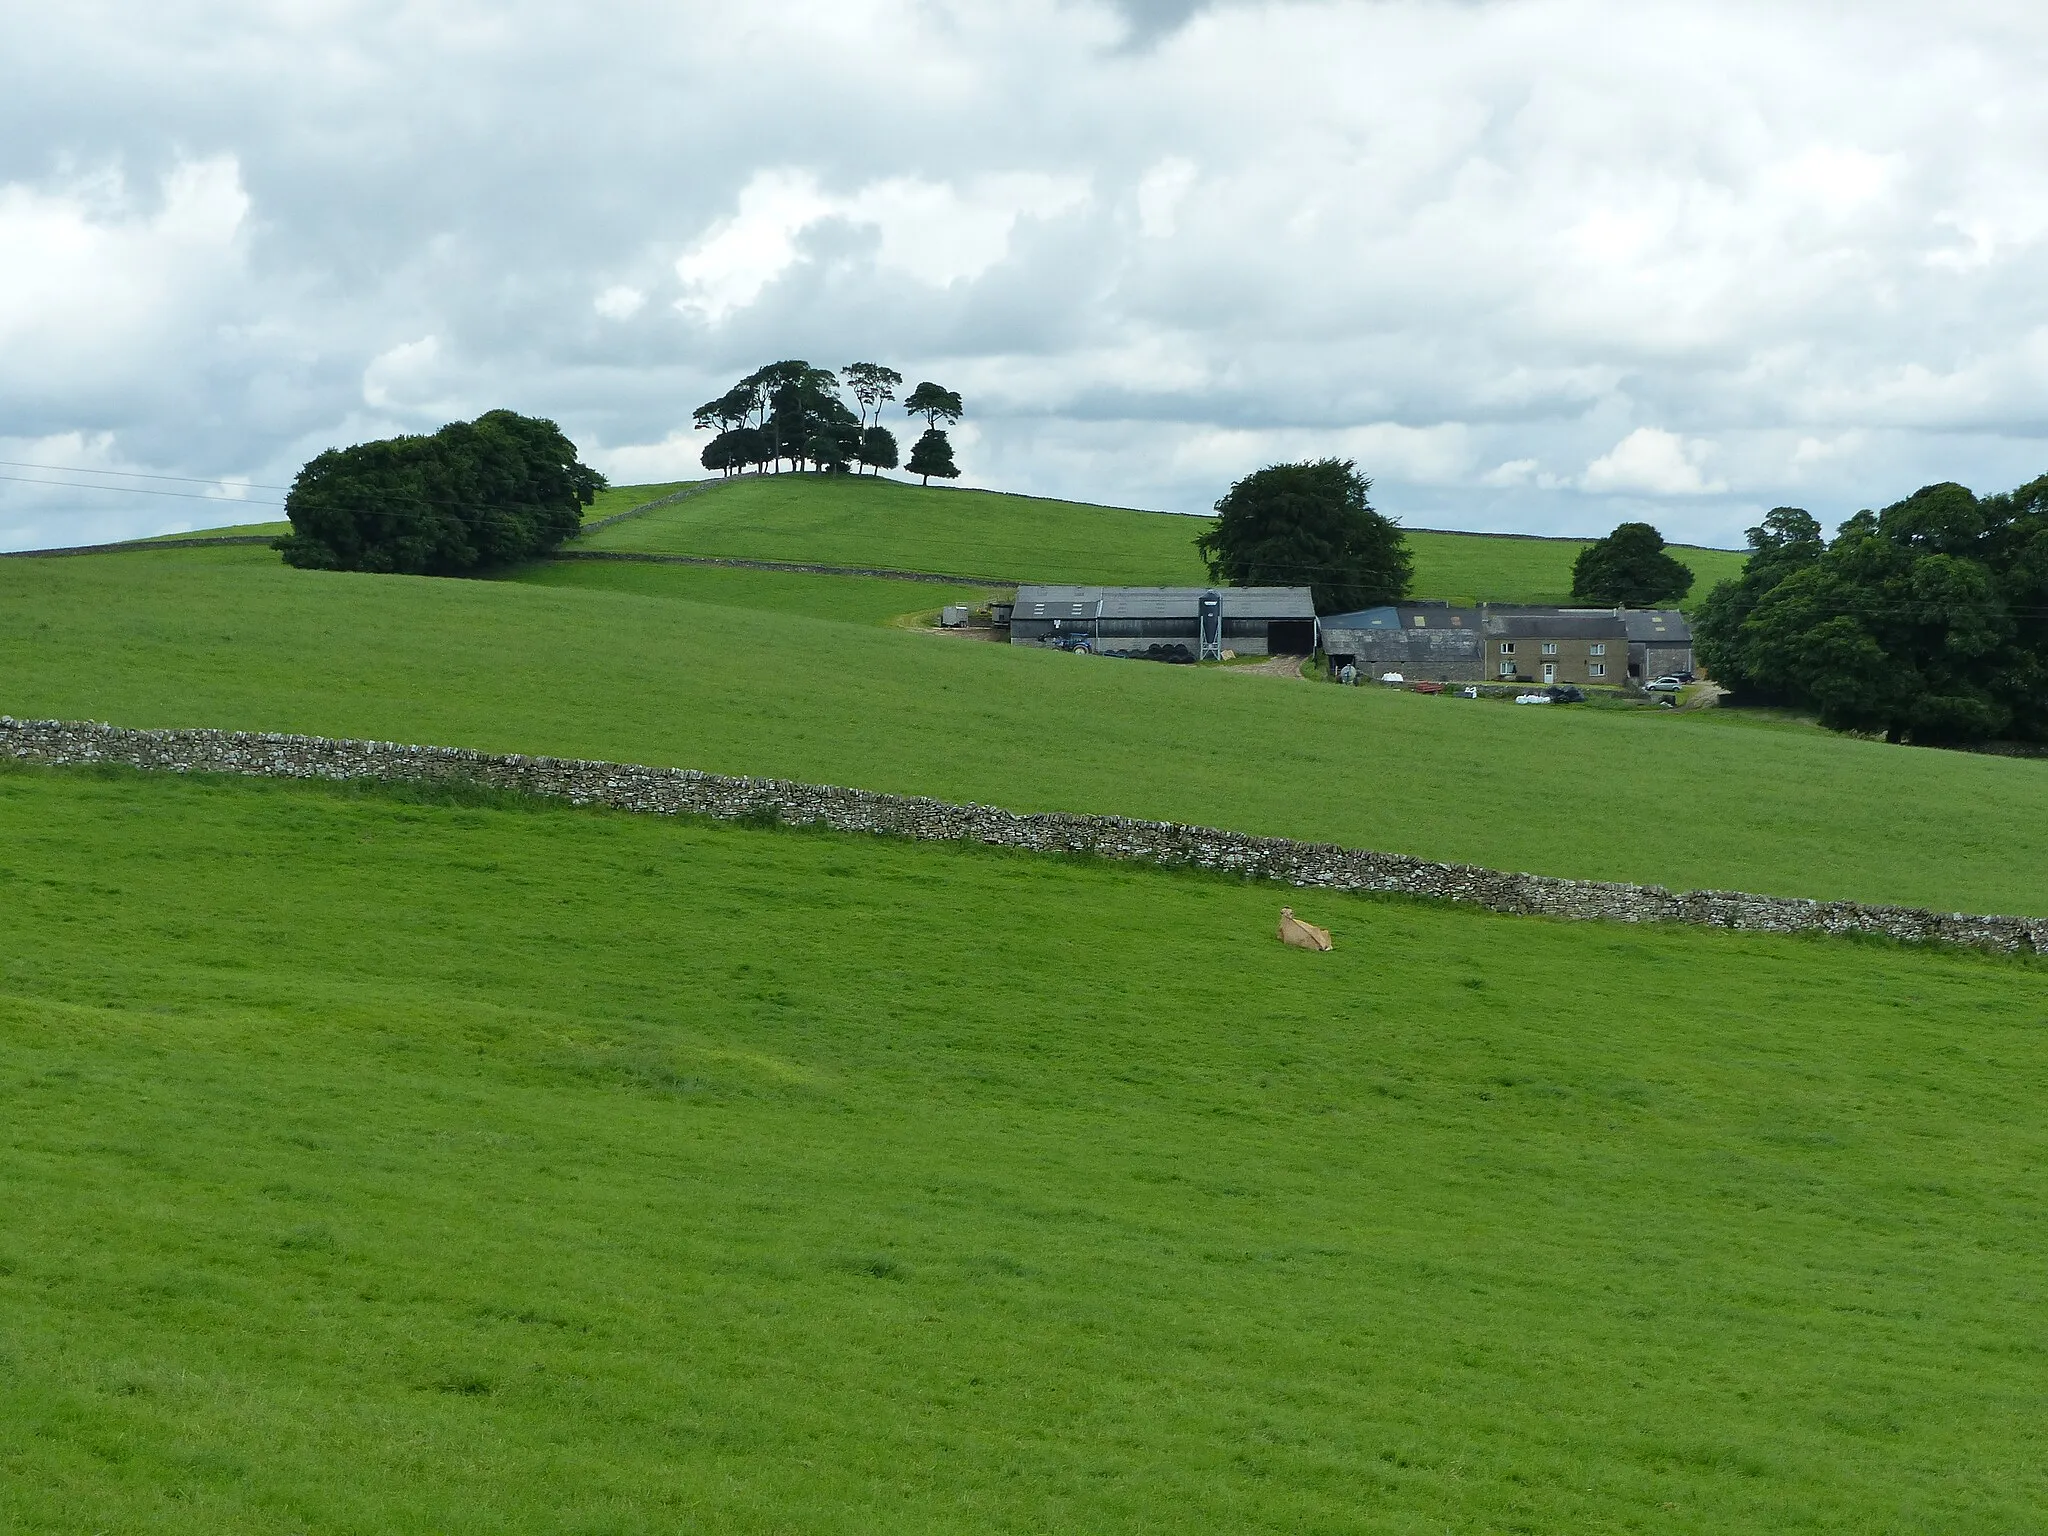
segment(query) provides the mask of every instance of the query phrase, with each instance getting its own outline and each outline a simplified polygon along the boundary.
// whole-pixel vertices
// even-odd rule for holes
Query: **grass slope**
[[[1148,584],[1195,584],[1209,579],[1192,543],[1208,520],[977,491],[917,487],[887,480],[791,474],[741,480],[592,535],[589,548],[699,554],[919,570],[1023,580]],[[1416,564],[1414,592],[1422,597],[1519,602],[1565,602],[1569,597],[1572,561],[1587,542],[1412,531],[1408,536]],[[1677,551],[1696,571],[1695,598],[1741,570],[1741,553],[1687,548]],[[635,491],[645,499],[665,488],[648,486]]]
[[[2048,974],[2033,966],[1871,946],[1551,924],[1321,896],[1340,949],[1311,957],[1273,943],[1274,888],[840,837],[747,832],[586,813],[421,804],[305,786],[0,772],[0,891],[9,915],[0,1004],[0,1531],[763,1531],[2019,1531],[2045,1507],[2040,1095],[2048,1085]]]
[[[613,486],[595,494],[591,504],[583,510],[585,524],[625,512],[659,499],[696,482],[682,481],[636,486]]]
[[[1520,709],[961,642],[778,611],[600,588],[550,570],[547,585],[295,572],[261,549],[223,548],[0,562],[0,712],[169,725],[285,730],[686,765],[729,773],[778,775],[1037,809],[1104,811],[1330,840],[1535,872],[1995,911],[2048,912],[2048,763],[1881,746],[1808,731],[1746,729],[1698,716]],[[904,608],[937,605],[939,590],[902,584]],[[784,578],[750,572],[756,591]]]

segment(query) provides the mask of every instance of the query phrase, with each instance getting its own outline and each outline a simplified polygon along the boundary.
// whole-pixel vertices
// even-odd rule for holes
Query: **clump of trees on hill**
[[[1625,607],[1647,607],[1681,599],[1693,588],[1694,572],[1667,551],[1664,538],[1654,526],[1637,521],[1619,524],[1610,535],[1587,546],[1574,561],[1572,599]]]
[[[468,422],[449,423],[432,435],[410,435],[326,451],[301,468],[284,504],[294,532],[275,543],[287,563],[301,568],[424,575],[460,575],[545,554],[581,528],[582,509],[606,483],[604,476],[579,461],[575,447],[552,421],[500,409]]]
[[[761,367],[692,414],[696,427],[717,433],[700,455],[704,468],[730,475],[748,470],[780,472],[785,460],[796,470],[875,473],[898,467],[900,449],[895,435],[882,424],[882,406],[894,401],[904,377],[896,370],[871,362],[852,363],[835,373],[800,360],[786,360]],[[958,477],[949,439],[938,423],[956,423],[964,413],[958,393],[922,381],[902,404],[907,414],[926,418],[927,430],[914,447],[907,468],[925,479]],[[840,393],[842,385],[853,395],[859,411],[849,408]]]
[[[1711,674],[1742,697],[1814,709],[1824,726],[1923,744],[1957,744],[1994,739],[2048,741],[2048,475],[2008,493],[1981,498],[1953,482],[1928,486],[1879,512],[1860,511],[1825,541],[1819,522],[1803,509],[1778,507],[1747,533],[1751,556],[1742,576],[1719,584],[1693,617],[1697,647]]]
[[[1397,601],[1408,592],[1413,564],[1400,527],[1369,504],[1370,479],[1358,473],[1352,460],[1327,459],[1269,466],[1239,480],[1214,504],[1219,520],[1195,540],[1213,579],[1240,585],[1310,586],[1318,613],[1345,612]]]

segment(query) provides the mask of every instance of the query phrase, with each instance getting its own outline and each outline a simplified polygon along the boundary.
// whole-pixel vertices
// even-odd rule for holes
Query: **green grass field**
[[[1273,943],[1277,888],[979,851],[289,784],[0,770],[0,1530],[26,1532],[1482,1532],[2019,1532],[2045,1507],[2041,1092],[2048,1087],[2048,974],[2039,965],[1862,944],[1566,925],[1324,895],[1297,900],[1338,933],[1336,953],[1308,956]]]
[[[680,568],[542,567],[539,583],[457,581],[290,571],[265,549],[228,548],[0,562],[0,713],[142,725],[271,729],[696,766],[1002,804],[1194,821],[1543,873],[2030,914],[2048,913],[2048,763],[1910,749],[1699,715],[1523,709],[962,642],[878,627],[874,619],[943,602],[944,588]],[[858,623],[827,617],[842,592]]]
[[[596,494],[591,505],[585,508],[583,516],[586,524],[625,512],[668,495],[696,482],[680,481],[646,485],[610,487]]]
[[[1183,585],[1209,579],[1192,543],[1208,520],[977,491],[918,487],[887,480],[793,475],[744,479],[595,533],[589,548],[740,557],[928,571],[1012,580]],[[1414,594],[1421,597],[1541,603],[1569,601],[1572,562],[1586,541],[1419,532],[1407,535],[1416,564]],[[1676,552],[1695,569],[1694,598],[1703,597],[1716,581],[1738,574],[1746,557],[1737,552],[1682,548]],[[661,494],[667,487],[634,488],[616,511]]]

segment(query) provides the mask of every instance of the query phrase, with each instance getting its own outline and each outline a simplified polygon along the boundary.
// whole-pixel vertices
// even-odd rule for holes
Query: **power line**
[[[70,474],[87,474],[123,478],[161,480],[177,482],[228,485],[240,485],[250,489],[290,490],[289,486],[237,481],[229,477],[195,477],[115,470],[82,466],[72,466],[0,460],[0,467],[27,469]]]
[[[206,501],[223,506],[245,506],[282,507],[285,503],[226,497],[140,486],[99,486],[62,481],[41,480],[12,475],[0,475],[0,481],[106,493],[145,494]],[[163,477],[183,480],[188,477]],[[219,483],[196,481],[192,483]]]

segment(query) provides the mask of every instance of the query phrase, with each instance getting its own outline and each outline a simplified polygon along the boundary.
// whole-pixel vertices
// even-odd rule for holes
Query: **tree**
[[[275,543],[287,564],[303,568],[453,576],[534,557],[558,546],[581,529],[581,511],[606,484],[603,476],[579,462],[575,448],[553,422],[498,409],[469,422],[450,423],[431,436],[407,436],[323,452],[300,470],[284,504],[294,532]]]
[[[860,422],[863,429],[867,428],[869,411],[874,410],[876,422],[880,421],[880,406],[895,399],[894,388],[902,383],[902,375],[893,369],[874,363],[858,362],[844,366],[839,372],[860,405]]]
[[[1827,549],[1820,522],[1804,509],[1778,506],[1766,515],[1761,525],[1746,530],[1750,553],[1741,576],[1719,583],[1700,604],[1691,621],[1702,664],[1717,683],[1759,702],[1793,702],[1775,695],[1754,677],[1742,629],[1762,598],[1791,575],[1821,559]]]
[[[1664,537],[1652,526],[1645,523],[1622,523],[1608,536],[1582,549],[1573,566],[1573,600],[1628,607],[1646,607],[1685,597],[1695,580],[1691,569],[1666,552]]]
[[[906,413],[913,416],[921,416],[926,420],[928,429],[935,429],[943,422],[948,425],[957,423],[965,412],[958,392],[947,390],[932,382],[920,382],[903,404]]]
[[[899,447],[895,434],[877,424],[867,427],[861,435],[859,457],[861,463],[877,471],[897,468],[899,461]]]
[[[2048,740],[2048,476],[2006,495],[1981,498],[1953,482],[1927,486],[1878,513],[1860,512],[1843,523],[1830,543],[1820,547],[1818,525],[1804,514],[1781,508],[1751,533],[1752,561],[1741,578],[1719,585],[1702,609],[1702,655],[1742,693],[1812,707],[1826,727],[1928,744],[1951,744],[1991,738]]]
[[[700,456],[700,463],[704,468],[730,475],[739,471],[741,467],[752,461],[750,454],[754,446],[755,429],[737,426],[721,432],[708,443]]]
[[[1308,585],[1320,613],[1341,612],[1397,601],[1407,592],[1413,565],[1399,526],[1372,508],[1367,497],[1371,483],[1349,460],[1327,459],[1269,466],[1241,479],[1214,505],[1219,519],[1195,541],[1214,579],[1238,585]]]
[[[957,478],[960,473],[954,462],[951,445],[945,432],[933,427],[927,429],[914,446],[906,466],[907,470],[923,477],[922,483],[928,485],[930,477],[936,475],[943,479]]]

